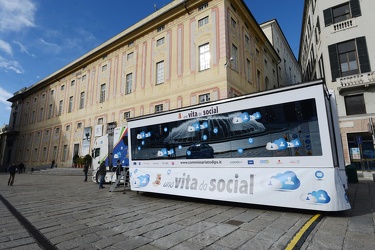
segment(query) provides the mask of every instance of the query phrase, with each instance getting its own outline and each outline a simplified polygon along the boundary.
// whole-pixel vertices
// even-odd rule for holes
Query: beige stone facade
[[[13,104],[10,121],[12,150],[10,161],[23,161],[29,167],[33,166],[48,165],[54,158],[59,167],[71,167],[73,154],[83,155],[91,151],[82,144],[88,141],[92,146],[94,137],[106,133],[108,124],[119,126],[126,125],[126,118],[189,106],[204,102],[227,98],[253,92],[265,90],[265,80],[277,83],[277,65],[280,59],[243,1],[214,0],[210,1],[188,1],[176,0],[167,5],[73,62],[30,87],[18,91],[10,100]]]

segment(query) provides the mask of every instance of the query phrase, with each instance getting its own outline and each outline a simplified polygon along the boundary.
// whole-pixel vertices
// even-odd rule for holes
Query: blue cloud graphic
[[[299,139],[295,139],[290,142],[288,142],[288,148],[296,148],[301,146],[301,143]]]
[[[266,149],[269,150],[278,150],[278,145],[274,143],[268,142],[266,146]]]
[[[300,185],[300,181],[294,172],[290,171],[287,171],[283,174],[279,173],[275,176],[270,177],[278,180],[281,185],[279,188],[279,189],[284,190],[293,190],[298,189]]]
[[[174,154],[175,152],[175,150],[173,149],[168,150],[167,148],[163,148],[157,152],[157,156],[160,157],[162,157]]]
[[[242,114],[238,116],[233,118],[232,122],[234,123],[232,124],[240,124],[246,122],[248,122],[250,119],[250,117],[248,113],[246,112],[242,113]]]
[[[207,123],[206,121],[202,123],[201,128],[202,129],[207,129],[209,126],[208,121]]]
[[[200,131],[201,127],[199,123],[200,122],[196,122],[194,123],[190,126],[188,126],[188,132],[191,132]]]
[[[232,122],[235,124],[239,124],[249,122],[251,120],[257,120],[261,118],[261,114],[259,112],[253,113],[255,114],[250,115],[246,112],[245,112],[240,115],[236,117],[233,118]]]
[[[319,191],[314,191],[310,193],[309,192],[307,198],[306,196],[306,201],[309,201],[311,198],[312,195],[314,198],[314,203],[321,204],[325,204],[329,203],[331,199],[328,194],[325,190],[317,190]]]
[[[278,146],[278,150],[284,150],[286,149],[288,145],[286,140],[284,138],[280,138],[280,139],[274,141],[273,143],[277,145]]]
[[[141,175],[135,178],[132,183],[134,187],[143,187],[147,186],[150,180],[150,175],[148,174],[144,175]]]
[[[255,112],[254,114],[250,116],[250,119],[253,120],[257,120],[261,118],[262,117],[260,113],[261,112]]]
[[[280,138],[276,140],[275,139],[273,143],[269,142],[267,143],[266,148],[268,150],[284,150],[288,148],[293,148],[300,147],[301,145],[301,143],[299,139],[292,140],[291,142],[286,141],[284,138]]]
[[[147,132],[147,133],[143,131],[141,133],[137,134],[137,139],[142,139],[146,138],[151,137],[151,132]]]

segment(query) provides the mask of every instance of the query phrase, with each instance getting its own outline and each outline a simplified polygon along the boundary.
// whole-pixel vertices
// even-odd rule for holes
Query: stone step
[[[57,175],[76,176],[84,176],[83,169],[81,168],[54,168],[50,169],[51,168],[47,169],[36,170],[32,172],[31,171],[28,173],[34,174],[53,175]],[[88,173],[88,177],[92,175],[92,171],[93,170],[89,169]]]

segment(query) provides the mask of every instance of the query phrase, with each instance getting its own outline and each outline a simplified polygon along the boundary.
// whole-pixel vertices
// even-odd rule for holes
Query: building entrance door
[[[356,166],[358,170],[375,170],[375,156],[374,143],[373,138],[371,133],[364,132],[362,133],[353,133],[347,134],[348,145],[351,163],[351,164]]]

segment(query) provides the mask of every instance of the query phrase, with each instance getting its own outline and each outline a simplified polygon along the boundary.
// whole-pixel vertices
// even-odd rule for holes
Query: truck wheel
[[[93,182],[98,183],[99,181],[99,174],[97,173],[96,172],[95,176],[92,176]]]

